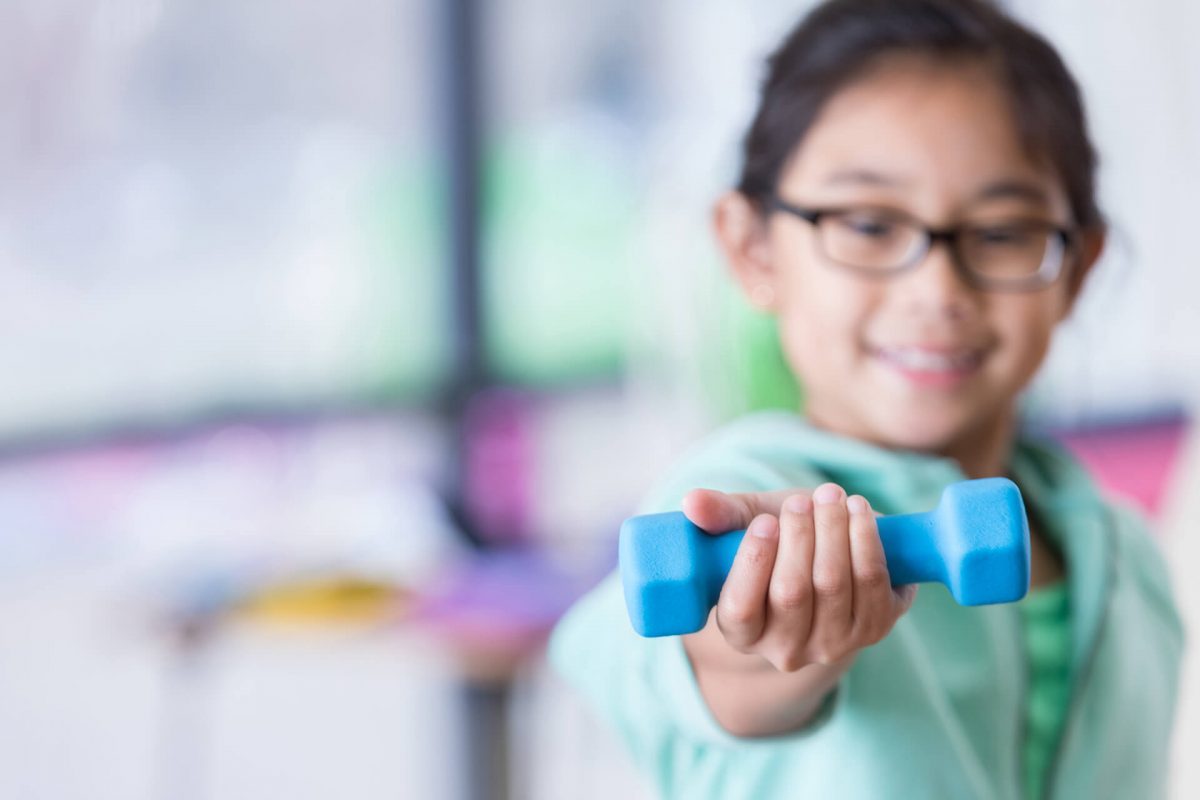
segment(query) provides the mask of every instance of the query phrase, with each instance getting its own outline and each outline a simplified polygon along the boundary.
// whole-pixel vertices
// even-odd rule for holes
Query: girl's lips
[[[914,384],[930,387],[952,387],[961,383],[978,371],[984,360],[987,350],[980,348],[953,348],[919,345],[896,347],[872,347],[871,354],[879,361]]]

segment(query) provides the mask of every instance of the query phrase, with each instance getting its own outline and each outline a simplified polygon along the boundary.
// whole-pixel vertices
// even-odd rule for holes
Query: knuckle
[[[812,663],[824,666],[828,666],[834,663],[836,659],[832,658],[832,651],[827,646],[821,645],[813,647],[810,654],[810,658]]]
[[[890,588],[890,578],[885,564],[874,562],[863,566],[856,574],[856,581],[859,587],[871,591],[881,590],[885,588]]]
[[[787,651],[775,657],[772,662],[778,671],[789,673],[795,672],[808,665],[807,661],[799,652]]]
[[[723,631],[727,626],[746,627],[755,621],[758,611],[753,605],[735,598],[721,598],[718,607],[718,617]]]
[[[813,588],[811,582],[800,579],[786,579],[773,582],[770,591],[770,596],[773,604],[784,610],[794,610],[804,608],[811,604],[813,593]]]
[[[757,504],[752,495],[740,494],[735,496],[738,503],[744,520],[751,521],[758,514]]]
[[[813,663],[820,664],[824,666],[831,666],[836,664],[846,657],[852,650],[852,648],[842,643],[823,642],[816,645],[813,649],[811,655]]]
[[[814,571],[812,582],[813,590],[817,597],[828,600],[842,597],[847,593],[850,587],[848,577],[842,572],[837,570],[819,569]]]

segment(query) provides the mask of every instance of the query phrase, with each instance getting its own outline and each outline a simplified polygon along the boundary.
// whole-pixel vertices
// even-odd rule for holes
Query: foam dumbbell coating
[[[1029,530],[1023,501],[1017,485],[1005,478],[986,478],[955,483],[946,488],[937,508],[929,512],[879,517],[877,523],[893,585],[927,582],[944,583],[959,603],[968,606],[1009,602],[1022,598],[1028,590],[1030,569]],[[745,530],[715,535],[703,532],[679,511],[631,517],[622,525],[619,543],[619,565],[628,612],[634,629],[643,636],[679,635],[701,630],[716,602]]]

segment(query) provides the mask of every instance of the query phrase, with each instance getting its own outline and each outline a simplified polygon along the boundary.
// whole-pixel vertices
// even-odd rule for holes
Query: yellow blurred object
[[[327,578],[292,582],[275,586],[256,593],[238,605],[235,612],[238,617],[264,621],[294,623],[348,623],[371,622],[392,618],[403,612],[408,603],[410,593],[402,587],[387,583],[358,578]]]

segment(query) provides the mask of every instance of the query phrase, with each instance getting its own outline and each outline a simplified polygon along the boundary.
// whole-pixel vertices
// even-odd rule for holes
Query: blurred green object
[[[568,127],[510,135],[493,143],[484,166],[482,277],[485,346],[493,378],[512,384],[545,387],[619,377],[634,347],[643,359],[661,357],[654,342],[636,342],[630,259],[637,257],[633,238],[642,210],[632,158],[622,157],[619,147],[596,132]],[[378,274],[371,284],[391,297],[394,311],[370,329],[371,340],[363,344],[375,366],[373,390],[382,398],[425,393],[448,377],[451,287],[440,254],[444,188],[435,167],[412,160],[398,163],[383,175],[369,194],[365,217]],[[703,329],[700,362],[706,411],[722,419],[765,408],[800,409],[802,394],[784,363],[773,318],[751,309],[720,269],[710,265],[716,279],[703,285],[695,320]],[[692,243],[680,248],[680,258],[703,260],[705,251]]]
[[[772,409],[803,411],[803,391],[789,369],[780,345],[775,318],[751,307],[720,268],[710,290],[715,297],[707,305],[715,310],[711,318],[703,321],[705,341],[714,343],[713,347],[703,349],[701,357],[706,392],[713,413],[718,420],[728,420],[753,411]]]
[[[492,368],[500,380],[526,385],[545,386],[619,376],[624,361],[629,320],[626,279],[632,231],[637,212],[632,158],[623,157],[618,143],[582,125],[518,132],[495,141],[489,150],[485,165],[482,261],[486,346]]]
[[[593,131],[565,128],[520,133],[494,142],[485,157],[482,196],[481,282],[484,344],[492,379],[519,385],[552,386],[619,376],[624,361],[628,325],[626,268],[635,213],[633,178],[628,160],[620,158],[614,145]],[[364,216],[375,270],[371,286],[389,298],[389,315],[374,322],[362,347],[376,377],[367,393],[382,398],[427,394],[449,377],[451,331],[457,320],[450,319],[452,285],[441,252],[445,226],[445,183],[433,162],[402,161],[383,173],[368,193]]]
[[[376,305],[387,311],[363,323],[360,352],[369,364],[369,374],[373,376],[364,394],[373,399],[431,395],[447,378],[451,357],[449,282],[444,260],[444,180],[431,159],[412,156],[381,171],[376,181],[365,189],[361,212],[371,267],[371,290],[388,301]]]

